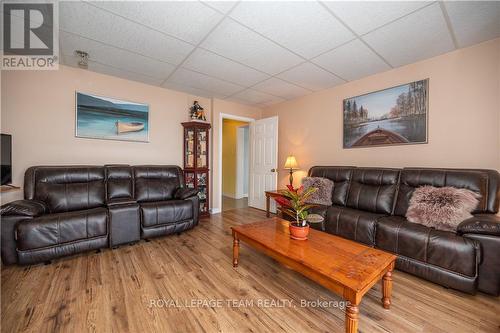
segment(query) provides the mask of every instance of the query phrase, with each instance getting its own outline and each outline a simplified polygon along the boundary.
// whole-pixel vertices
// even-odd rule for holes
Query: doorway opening
[[[222,118],[222,165],[222,211],[248,207],[249,168],[250,159],[249,132],[249,126],[250,122],[246,121],[228,118]]]

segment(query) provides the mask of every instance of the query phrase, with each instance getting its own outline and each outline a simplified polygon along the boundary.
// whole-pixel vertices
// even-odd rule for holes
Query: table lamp
[[[289,170],[290,174],[289,181],[290,181],[290,185],[293,186],[293,171],[299,169],[299,166],[294,155],[289,155],[286,160],[284,168]]]

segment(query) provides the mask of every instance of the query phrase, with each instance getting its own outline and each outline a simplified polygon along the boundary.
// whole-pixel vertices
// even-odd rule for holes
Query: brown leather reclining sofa
[[[32,264],[87,251],[136,242],[142,239],[177,233],[190,229],[198,224],[199,210],[199,202],[196,190],[184,188],[183,173],[178,166],[144,166],[108,165],[106,166],[38,166],[29,168],[25,173],[24,190],[25,199],[6,204],[1,207],[1,256],[3,264]]]
[[[320,228],[324,231],[381,249],[398,255],[396,268],[447,287],[456,289],[469,293],[474,293],[478,290],[496,296],[500,295],[500,217],[495,215],[499,210],[500,184],[500,176],[496,170],[436,169],[414,168],[398,169],[316,166],[309,169],[309,176],[328,178],[334,182],[332,206],[315,207],[316,212],[325,216],[325,222]],[[480,203],[473,213],[474,217],[464,221],[458,227],[457,232],[441,231],[408,221],[405,217],[413,191],[418,187],[425,185],[431,185],[437,187],[449,186],[469,189],[481,195]]]

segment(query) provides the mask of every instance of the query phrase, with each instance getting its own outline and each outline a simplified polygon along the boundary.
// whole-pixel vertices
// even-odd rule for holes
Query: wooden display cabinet
[[[183,165],[184,172],[185,186],[189,188],[195,188],[200,191],[198,194],[200,202],[200,214],[206,217],[209,213],[209,167],[209,131],[212,126],[208,123],[192,121],[182,123],[184,130],[184,167]]]

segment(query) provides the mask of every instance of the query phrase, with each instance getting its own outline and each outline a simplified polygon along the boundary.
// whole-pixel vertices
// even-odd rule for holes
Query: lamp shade
[[[291,155],[287,157],[284,168],[286,169],[290,169],[294,170],[295,169],[299,169],[299,166],[296,160],[295,156]]]

